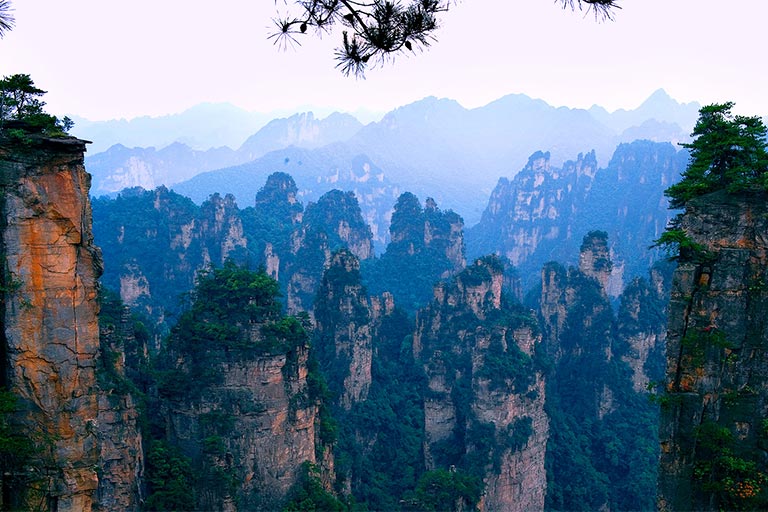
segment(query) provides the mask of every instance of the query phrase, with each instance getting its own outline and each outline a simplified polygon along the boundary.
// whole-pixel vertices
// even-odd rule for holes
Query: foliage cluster
[[[432,470],[423,474],[413,492],[407,494],[404,503],[404,510],[415,512],[437,512],[455,510],[475,510],[482,494],[482,480],[463,471],[453,468],[449,470],[443,469]]]
[[[757,464],[762,458],[755,453],[738,453],[738,441],[729,429],[712,421],[705,421],[696,429],[697,459],[693,469],[694,477],[702,492],[714,498],[716,507],[727,510],[765,510],[768,505],[768,475],[765,471],[764,463]]]
[[[168,396],[178,396],[202,389],[206,385],[216,382],[220,377],[215,361],[227,360],[233,357],[256,357],[261,355],[291,352],[295,347],[308,345],[309,337],[300,320],[294,317],[282,317],[282,306],[279,300],[279,284],[262,270],[254,272],[229,261],[219,268],[211,268],[199,274],[196,288],[192,293],[192,303],[190,309],[182,314],[167,341],[166,346],[168,353],[160,366],[161,391]],[[173,362],[178,357],[182,357],[186,363],[180,366]]]
[[[13,505],[15,501],[20,502],[23,498],[24,490],[28,487],[31,474],[26,470],[29,463],[40,454],[40,450],[27,430],[15,421],[14,416],[19,411],[19,403],[17,395],[5,389],[0,388],[0,483],[4,489],[15,489],[16,496],[9,496],[13,502],[4,505],[9,506]]]
[[[301,475],[299,480],[295,486],[289,491],[289,500],[283,509],[283,512],[342,512],[349,509],[347,505],[325,489],[320,480],[318,467],[308,462],[304,462],[301,468]]]
[[[728,102],[721,104],[714,104],[702,107],[699,112],[699,117],[692,134],[695,141],[682,145],[690,150],[690,162],[680,181],[667,189],[666,194],[670,199],[671,208],[682,208],[693,198],[718,190],[724,190],[733,193],[755,190],[765,190],[768,185],[766,174],[768,170],[768,152],[766,152],[766,128],[761,118],[757,116],[750,117],[732,114],[733,102]]]
[[[163,441],[153,441],[148,451],[146,463],[147,480],[149,491],[145,504],[145,509],[153,511],[190,511],[195,510],[196,496],[191,460],[185,456],[176,448]]]
[[[55,116],[49,114],[44,111],[45,103],[40,98],[47,92],[36,87],[29,74],[17,74],[3,77],[0,81],[0,134],[5,134],[17,140],[24,142],[30,134],[37,134],[49,137],[64,136],[75,124],[67,116],[60,120]]]
[[[449,9],[454,0],[409,0],[402,2],[387,0],[372,0],[367,3],[347,0],[303,0],[295,2],[294,12],[274,18],[275,32],[269,37],[282,47],[299,43],[298,39],[310,30],[323,34],[340,24],[342,28],[342,44],[336,49],[337,65],[345,75],[353,74],[361,77],[369,63],[382,62],[396,55],[425,48],[435,39],[434,33],[439,26],[439,17]],[[619,9],[618,0],[556,0],[565,8],[593,11],[597,20],[611,18],[615,9]]]
[[[679,227],[682,217],[678,214],[669,224],[667,228],[658,239],[654,241],[653,247],[663,248],[672,261],[702,263],[711,260],[712,256],[704,245],[696,242],[682,229]]]

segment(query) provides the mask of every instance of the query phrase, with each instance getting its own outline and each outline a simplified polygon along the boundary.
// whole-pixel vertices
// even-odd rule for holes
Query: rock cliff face
[[[316,340],[314,347],[324,373],[331,383],[332,389],[338,393],[340,407],[349,410],[353,404],[366,399],[371,385],[372,341],[375,328],[371,312],[371,306],[361,282],[358,260],[349,250],[342,250],[333,254],[329,267],[324,274],[315,305],[316,331]]]
[[[516,267],[526,261],[538,250],[542,242],[568,238],[570,234],[560,230],[567,227],[575,210],[578,196],[589,190],[598,166],[594,153],[579,155],[576,161],[566,162],[561,170],[551,166],[548,153],[537,152],[530,157],[527,166],[511,181],[502,177],[492,194],[480,224],[482,229],[486,226],[497,225],[500,232],[488,233],[487,236],[499,236],[497,241],[505,245],[503,253]]]
[[[193,471],[194,508],[205,510],[276,510],[285,503],[289,490],[302,479],[302,464],[329,463],[321,457],[324,452],[316,432],[319,398],[308,385],[309,338],[299,320],[281,315],[277,295],[278,285],[263,273],[252,273],[229,264],[206,275],[198,284],[192,309],[181,317],[168,342],[168,351],[161,359],[160,367],[167,375],[160,387],[163,439],[190,458]]]
[[[538,152],[531,156],[526,167],[511,179],[500,179],[478,224],[467,231],[467,248],[469,257],[490,253],[506,256],[520,271],[526,289],[536,284],[535,277],[543,264],[551,260],[572,264],[577,263],[565,257],[577,253],[582,234],[595,230],[605,230],[609,235],[613,271],[607,291],[610,296],[617,297],[625,285],[635,277],[644,275],[659,255],[647,249],[664,229],[670,216],[664,191],[685,167],[687,156],[686,152],[676,152],[672,144],[637,141],[618,146],[607,168],[598,168],[594,152],[582,155],[558,168],[551,165],[548,153]]]
[[[694,509],[764,509],[768,503],[765,498],[768,401],[768,361],[766,355],[768,296],[766,269],[768,265],[768,214],[765,195],[733,195],[718,192],[690,201],[679,225],[697,247],[689,254],[683,255],[675,272],[670,305],[667,344],[666,393],[662,395],[661,449],[662,453],[659,483],[659,508],[665,510]]]
[[[642,383],[658,377],[661,355],[663,308],[654,288],[642,280],[635,281],[621,297],[620,311],[616,322],[606,290],[612,268],[607,233],[593,231],[584,237],[579,257],[580,267],[567,269],[557,263],[549,263],[542,269],[542,284],[539,311],[544,347],[552,365],[547,377],[547,410],[551,419],[551,435],[548,446],[549,488],[546,507],[563,510],[585,507],[591,509],[652,508],[656,467],[654,445],[657,416],[656,408],[649,401]]]
[[[450,283],[436,286],[433,303],[418,313],[413,345],[416,358],[423,365],[428,384],[424,405],[425,455],[427,469],[456,467],[482,477],[484,484],[484,493],[481,503],[482,510],[530,510],[543,508],[546,486],[544,462],[550,422],[544,411],[545,385],[543,374],[536,366],[533,356],[540,339],[533,319],[524,310],[511,307],[502,296],[503,267],[498,259],[491,257],[480,260],[460,273]]]
[[[132,393],[136,388],[134,383],[141,383],[139,368],[147,364],[148,346],[146,337],[138,339],[134,319],[127,307],[115,297],[106,297],[102,291],[100,298],[99,328],[100,334],[100,359],[97,367],[99,374],[98,382],[102,392],[99,396],[98,430],[101,443],[100,454],[98,503],[102,510],[136,510],[144,497],[144,450],[139,408]]]
[[[32,431],[38,443],[36,458],[31,466],[44,469],[30,476],[32,485],[15,493],[19,506],[64,511],[96,510],[101,505],[118,504],[128,510],[138,507],[137,476],[141,463],[140,451],[120,453],[124,466],[115,470],[104,459],[114,459],[109,443],[118,433],[108,419],[119,411],[129,416],[135,415],[130,396],[114,396],[120,405],[109,403],[97,380],[100,352],[96,282],[101,272],[101,257],[93,242],[90,205],[88,194],[90,179],[83,166],[84,141],[70,138],[56,139],[33,139],[30,145],[23,147],[0,140],[0,156],[2,195],[2,252],[4,257],[3,280],[2,378],[5,385],[21,399],[20,418]],[[124,442],[140,447],[141,441],[134,429]],[[124,478],[121,484],[113,487],[112,480],[120,472]]]
[[[231,259],[242,262],[247,261],[247,242],[244,235],[242,222],[239,210],[232,195],[228,195],[223,198],[218,194],[213,194],[201,207],[201,215],[200,226],[195,228],[202,240],[203,262],[207,265],[211,264],[219,266],[226,260]]]
[[[290,275],[287,292],[288,312],[310,311],[324,270],[330,263],[332,252],[341,248],[346,248],[361,261],[374,257],[371,230],[365,222],[355,195],[351,192],[333,190],[323,195],[316,203],[310,203],[307,207],[300,226],[294,232],[291,238],[291,262],[286,271]]]
[[[464,248],[463,219],[453,211],[441,211],[433,199],[427,198],[424,208],[414,194],[406,192],[399,197],[395,205],[390,226],[391,240],[381,258],[364,266],[367,286],[372,293],[380,294],[386,291],[392,293],[399,307],[411,312],[426,304],[432,298],[432,287],[438,280],[447,278],[464,268],[465,264]]]

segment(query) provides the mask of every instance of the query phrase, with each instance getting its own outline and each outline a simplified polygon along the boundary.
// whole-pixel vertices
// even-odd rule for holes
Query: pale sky
[[[17,26],[0,41],[0,75],[28,72],[39,87],[47,90],[48,111],[57,115],[75,115],[95,120],[175,113],[202,102],[228,102],[252,111],[303,110],[311,106],[351,111],[365,109],[383,112],[430,95],[455,99],[468,108],[478,107],[509,93],[523,93],[557,106],[586,108],[597,103],[611,110],[636,107],[656,89],[663,88],[678,101],[708,103],[734,100],[739,113],[768,116],[768,71],[766,35],[768,31],[768,1],[759,0],[621,0],[615,21],[598,23],[590,16],[563,10],[551,0],[461,0],[442,20],[437,42],[424,53],[409,56],[368,72],[364,81],[345,77],[334,67],[333,50],[341,34],[301,38],[302,46],[281,52],[267,38],[276,7],[283,7],[283,0],[220,0],[212,3],[193,0],[13,0]]]

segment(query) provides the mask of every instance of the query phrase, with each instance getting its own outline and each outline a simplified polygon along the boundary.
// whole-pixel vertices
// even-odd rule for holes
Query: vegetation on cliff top
[[[768,170],[767,129],[760,117],[736,115],[732,114],[733,102],[703,106],[699,112],[699,117],[692,134],[693,142],[681,145],[690,150],[690,161],[682,176],[682,180],[666,189],[665,194],[670,200],[670,208],[685,208],[691,200],[713,192],[724,190],[729,194],[768,191]],[[680,226],[682,218],[679,214],[668,225],[664,233],[655,241],[653,247],[665,247],[675,261],[706,261],[709,256],[704,246],[693,241]]]
[[[694,141],[682,146],[690,150],[690,162],[680,182],[669,187],[665,193],[670,199],[670,207],[675,208],[683,208],[690,199],[725,188],[730,194],[752,190],[765,190],[768,186],[768,153],[766,149],[766,128],[761,118],[757,116],[750,117],[732,114],[733,102],[727,102],[722,104],[714,104],[702,107],[699,112],[699,117],[692,134]]]
[[[0,133],[16,139],[24,140],[30,134],[38,134],[50,137],[62,136],[67,134],[74,124],[68,117],[60,119],[44,111],[45,103],[40,98],[47,92],[36,87],[29,74],[16,74],[4,77],[0,82]]]

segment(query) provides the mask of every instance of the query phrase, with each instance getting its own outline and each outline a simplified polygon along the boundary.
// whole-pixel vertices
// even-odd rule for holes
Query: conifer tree
[[[427,47],[435,38],[434,34],[439,25],[439,17],[454,4],[453,0],[284,0],[285,5],[294,4],[295,13],[273,19],[277,30],[272,36],[276,44],[283,46],[298,42],[297,38],[313,30],[323,34],[337,24],[342,26],[342,43],[336,52],[339,67],[344,74],[361,76],[369,64],[383,61],[400,53],[411,52]],[[611,19],[615,10],[620,8],[617,0],[554,0],[564,8],[592,11],[597,19]]]
[[[680,182],[668,188],[665,193],[670,199],[670,207],[675,208],[683,208],[689,200],[707,193],[722,189],[732,193],[757,189],[765,189],[768,184],[768,153],[766,149],[766,128],[761,118],[756,116],[750,117],[732,114],[733,102],[727,102],[722,104],[714,104],[702,107],[699,112],[699,117],[692,133],[693,142],[681,145],[690,150],[690,162]]]

